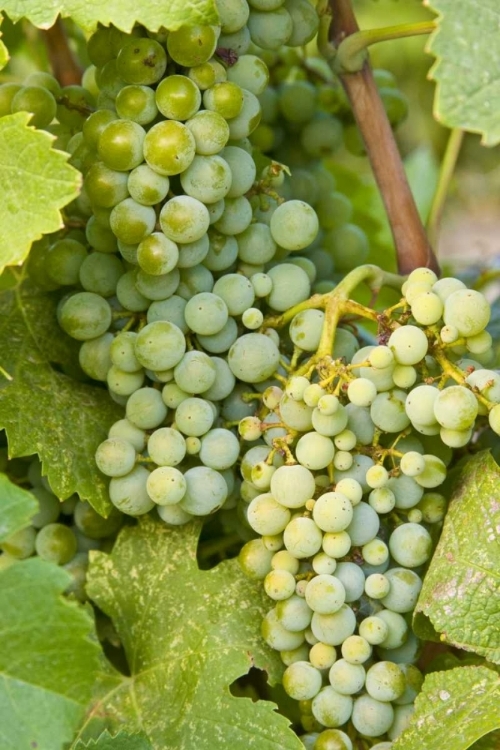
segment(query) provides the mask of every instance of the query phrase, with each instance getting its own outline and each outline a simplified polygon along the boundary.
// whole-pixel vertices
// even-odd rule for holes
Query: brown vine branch
[[[340,78],[350,101],[357,124],[363,138],[372,169],[385,206],[394,240],[400,273],[406,274],[418,267],[425,266],[439,272],[438,262],[430,245],[423,226],[405,173],[400,155],[368,62],[366,61],[359,72],[341,74]],[[333,18],[330,30],[330,38],[336,49],[346,37],[359,31],[350,0],[329,0]]]
[[[52,27],[42,32],[47,49],[52,70],[54,75],[62,86],[80,84],[83,72],[76,59],[69,45],[65,29],[60,16]]]

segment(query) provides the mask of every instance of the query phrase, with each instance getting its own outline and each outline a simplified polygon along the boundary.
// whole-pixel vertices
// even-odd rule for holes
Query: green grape
[[[50,124],[56,115],[56,101],[53,94],[47,89],[37,85],[28,85],[20,88],[14,95],[11,101],[11,112],[14,114],[18,112],[25,111],[31,113],[30,124],[37,128],[47,128]]]
[[[345,601],[348,603],[358,600],[363,594],[364,590],[365,576],[362,570],[357,564],[350,562],[341,562],[336,566],[335,574],[338,579],[343,585],[345,593]]]
[[[146,445],[146,434],[142,429],[138,428],[126,419],[122,419],[112,425],[108,433],[108,438],[119,438],[131,444],[135,449],[139,453],[143,451]]]
[[[224,159],[217,155],[205,156],[199,155],[194,158],[190,165],[182,174],[180,179],[184,192],[188,195],[204,203],[210,204],[218,201],[226,196],[231,186],[232,178],[231,169]]]
[[[144,379],[144,373],[142,369],[139,371],[129,373],[122,370],[118,367],[112,364],[107,373],[107,383],[111,393],[120,396],[129,396],[142,386]]]
[[[361,502],[353,508],[353,516],[351,522],[346,529],[347,533],[350,537],[352,546],[362,546],[374,539],[378,532],[380,524],[379,518],[376,512],[365,502]]]
[[[406,117],[408,113],[408,101],[402,92],[393,88],[380,87],[379,93],[390,123],[392,127],[397,127]]]
[[[284,530],[284,542],[286,549],[298,559],[301,559],[313,556],[320,550],[322,543],[322,535],[321,531],[312,519],[304,517],[294,517],[288,524]]]
[[[256,130],[261,120],[262,112],[260,103],[257,97],[249,91],[242,89],[243,103],[241,110],[237,115],[229,120],[230,138],[234,141],[238,141],[246,138]]]
[[[279,651],[289,651],[297,648],[303,644],[304,637],[302,632],[293,632],[288,630],[282,625],[277,616],[276,610],[272,609],[266,615],[263,620],[261,630],[262,636],[267,644],[272,648]]]
[[[147,479],[146,487],[148,495],[157,505],[164,506],[168,506],[177,504],[184,498],[187,488],[187,484],[184,476],[179,470],[170,466],[162,466],[153,470],[149,475]]]
[[[415,568],[425,563],[430,558],[432,551],[432,540],[428,531],[423,527],[415,523],[404,523],[397,527],[392,533],[389,539],[389,548],[392,556],[397,563],[408,568]]]
[[[295,345],[305,351],[316,351],[319,345],[322,332],[325,315],[322,311],[309,309],[295,315],[290,324],[289,331],[290,338]]]
[[[436,422],[434,411],[434,404],[439,395],[440,391],[433,386],[427,385],[419,385],[408,394],[405,404],[405,409],[412,423],[427,426],[433,426]]]
[[[90,108],[94,107],[94,98],[91,93],[81,86],[75,85],[70,85],[62,88],[57,106],[56,115],[57,119],[61,125],[74,130],[81,130],[82,125],[88,114],[92,114]]]
[[[143,387],[132,393],[127,402],[126,409],[126,418],[133,424],[141,429],[153,429],[159,426],[165,418],[167,413],[167,409],[162,399],[160,392],[150,387]]]
[[[79,280],[82,286],[86,291],[95,293],[100,296],[105,298],[113,296],[115,294],[118,281],[123,274],[124,270],[122,262],[114,255],[97,252],[88,255],[83,261],[79,270]]]
[[[311,563],[314,571],[319,575],[324,574],[331,575],[335,570],[337,566],[337,561],[333,558],[329,557],[326,553],[322,552],[318,552],[314,557]]]
[[[458,279],[450,277],[444,277],[432,283],[432,291],[436,293],[444,303],[449,296],[454,292],[460,290],[466,290],[466,287],[464,283]]]
[[[200,437],[210,430],[214,421],[214,412],[210,404],[200,398],[193,398],[189,397],[184,399],[176,408],[175,417],[175,426],[185,435],[191,437]]]
[[[145,131],[139,124],[130,120],[117,119],[110,122],[103,129],[99,137],[97,149],[99,157],[108,168],[116,171],[125,172],[138,166],[143,160],[143,144],[145,144]]]
[[[218,42],[218,46],[224,49],[229,49],[235,52],[238,56],[243,55],[249,50],[251,43],[250,33],[246,25],[242,27],[242,28],[235,32],[230,34],[220,34]]]
[[[135,340],[135,355],[142,366],[152,370],[160,371],[170,369],[180,362],[186,350],[186,342],[182,330],[169,321],[160,320],[148,324],[140,331]]]
[[[452,325],[456,327],[461,336],[471,337],[479,334],[485,328],[489,321],[491,312],[489,304],[484,295],[477,291],[469,289],[459,289],[448,296],[445,301],[443,318],[446,325]]]
[[[82,265],[87,256],[87,252],[83,244],[71,238],[64,238],[53,243],[49,248],[46,257],[46,271],[50,278],[57,283],[64,286],[72,286],[77,284],[79,277],[79,272]]]
[[[389,336],[388,345],[392,351],[397,363],[405,365],[414,365],[421,361],[427,353],[428,347],[427,337],[423,331],[415,326],[409,325],[399,327]]]
[[[124,44],[118,53],[116,62],[118,71],[122,79],[129,84],[149,85],[158,82],[162,77],[165,71],[167,63],[167,58],[164,48],[156,41],[147,37],[133,39]]]
[[[169,120],[160,122],[152,126],[146,134],[143,145],[144,161],[156,172],[165,177],[182,173],[191,163],[195,155],[195,139],[189,128],[177,121]]]
[[[346,530],[353,519],[353,506],[347,497],[338,492],[329,492],[322,495],[316,500],[313,510],[313,518],[315,522],[322,531],[335,533]]]
[[[149,300],[139,292],[136,286],[136,271],[129,271],[120,278],[117,285],[116,294],[118,301],[123,308],[133,312],[141,312],[147,310],[150,304]]]
[[[281,505],[276,501],[271,493],[266,493],[256,496],[250,503],[247,513],[247,520],[252,529],[258,533],[264,535],[271,535],[278,534],[284,531],[290,519],[291,515],[289,510]]]
[[[314,409],[312,413],[312,424],[316,432],[324,436],[333,437],[344,432],[348,422],[348,414],[346,409],[341,404],[332,415],[325,415],[317,408]],[[308,397],[306,392],[305,397]]]
[[[390,589],[390,584],[385,575],[378,573],[372,573],[365,579],[365,593],[371,598],[376,599],[380,599],[387,595]]]
[[[35,551],[35,542],[36,532],[34,526],[29,526],[15,532],[1,542],[0,545],[2,552],[17,560],[21,560],[30,557]],[[54,527],[59,524],[50,524]]]
[[[303,301],[309,297],[310,291],[310,284],[308,276],[303,269],[290,263],[285,262],[275,266],[267,272],[272,281],[273,286],[271,292],[267,298],[267,301],[270,307],[281,312],[296,304]]]
[[[217,0],[216,6],[219,16],[219,22],[221,26],[222,32],[226,34],[235,32],[244,27],[248,19],[249,13],[249,7],[246,0]]]
[[[105,333],[111,324],[111,309],[107,301],[96,294],[88,292],[79,292],[68,298],[63,304],[60,310],[59,321],[62,328],[73,338],[83,341],[95,338]]]
[[[160,300],[152,302],[147,312],[147,322],[152,323],[158,321],[166,321],[175,324],[185,335],[189,330],[184,317],[184,311],[187,301],[176,295],[172,295],[168,299]]]
[[[228,469],[235,465],[239,454],[239,442],[237,438],[231,431],[221,428],[211,430],[204,435],[201,440],[201,446],[199,456],[204,465],[216,470],[221,471]]]
[[[443,427],[449,430],[467,430],[473,425],[478,413],[478,403],[474,394],[469,390],[462,386],[456,385],[445,388],[438,392],[437,396],[434,402],[434,415],[437,422]]]
[[[415,477],[415,482],[424,488],[429,489],[436,487],[442,484],[446,477],[447,472],[446,465],[439,457],[429,454],[424,454],[425,467],[422,473]]]
[[[444,311],[444,307],[443,303],[437,294],[431,291],[421,293],[414,299],[411,305],[412,315],[420,325],[435,325],[441,318]]]
[[[174,375],[176,383],[185,391],[189,393],[202,393],[207,390],[214,384],[217,372],[215,366],[207,354],[196,350],[193,350],[186,353],[174,369]]]
[[[197,337],[199,344],[207,351],[214,354],[226,352],[236,340],[238,336],[238,327],[234,319],[230,317],[222,329],[217,333],[209,336],[199,335]]]
[[[65,595],[75,599],[81,603],[85,602],[87,598],[85,590],[89,560],[88,559],[88,553],[84,552],[78,552],[70,561],[63,566],[70,575],[72,579],[70,583],[64,591]]]
[[[198,110],[201,103],[201,93],[197,86],[188,77],[181,75],[171,75],[161,81],[156,90],[156,105],[165,118],[173,120],[187,120],[193,116]]]
[[[228,363],[234,375],[241,380],[247,383],[259,383],[272,376],[278,366],[280,357],[278,348],[270,338],[261,333],[249,333],[242,336],[235,341],[229,350]]]
[[[389,554],[387,546],[382,540],[374,539],[362,547],[363,560],[370,565],[380,565],[386,562]]]
[[[318,159],[331,156],[343,144],[343,130],[341,122],[335,117],[319,112],[303,128],[300,138],[300,142],[305,152],[310,158]],[[346,241],[349,242],[350,248],[356,248],[358,262],[363,262],[366,254],[367,237],[357,226],[358,231],[354,232],[355,225],[343,225],[350,228],[351,235],[355,234],[354,243],[352,237],[346,237]],[[340,245],[339,240],[336,241],[337,251],[335,255],[335,261],[342,261],[338,249]],[[342,237],[342,226],[339,230],[334,231],[339,232]],[[352,259],[348,265],[352,268]],[[363,260],[358,260],[362,256]]]
[[[216,27],[210,26],[190,25],[188,26],[181,26],[178,30],[170,32],[167,38],[167,51],[173,61],[182,66],[187,68],[202,64],[206,62],[211,58],[215,51],[217,43],[217,36]]]
[[[373,367],[380,369],[388,367],[394,362],[394,356],[392,350],[387,346],[380,345],[373,348],[370,352],[367,359]]]
[[[90,168],[85,178],[84,185],[87,194],[92,203],[97,206],[110,208],[116,205],[128,196],[128,192],[127,181],[128,175],[109,168],[102,162],[96,162]]]
[[[88,243],[96,250],[103,253],[115,253],[117,249],[117,239],[110,227],[100,225],[97,221],[95,216],[91,216],[87,222],[85,232]]]
[[[292,632],[303,632],[310,624],[312,613],[309,607],[303,597],[294,594],[289,598],[276,603],[275,609],[279,622],[288,630]]]
[[[417,695],[421,690],[423,682],[423,676],[419,669],[412,664],[403,664],[398,665],[402,672],[405,679],[405,690],[394,702],[398,705],[405,705],[413,703]]]
[[[279,412],[282,422],[286,424],[289,428],[303,432],[312,429],[312,409],[303,402],[299,402],[284,394],[281,399]]]
[[[315,470],[326,468],[333,460],[335,449],[331,439],[315,432],[311,432],[303,435],[298,441],[295,450],[296,457],[300,464],[308,469]]]
[[[121,242],[131,245],[140,243],[153,232],[156,222],[156,215],[154,209],[150,206],[141,205],[131,198],[127,198],[114,206],[110,216],[110,223],[112,231]]]
[[[119,510],[128,515],[135,516],[143,515],[148,512],[154,507],[154,503],[147,493],[146,486],[149,473],[145,467],[137,465],[130,473],[123,477],[115,477],[111,479],[109,487],[109,494],[112,504]]]
[[[406,393],[401,390],[395,389],[389,392],[379,393],[374,400],[370,409],[370,415],[373,422],[378,428],[386,432],[393,433],[398,433],[403,431],[410,423],[410,419],[405,410]]]
[[[256,580],[263,580],[271,570],[271,561],[273,558],[273,553],[266,548],[260,538],[254,539],[246,543],[241,549],[238,557],[238,561],[244,573],[250,578]],[[299,645],[302,643],[302,639],[296,644]]]
[[[101,107],[102,96],[106,98],[110,105],[114,105],[114,102],[118,93],[127,84],[120,76],[117,65],[116,60],[112,59],[103,66],[96,70],[96,84],[99,88],[99,92],[97,103],[98,107]]]
[[[111,536],[117,532],[122,523],[122,517],[118,512],[113,509],[107,518],[104,518],[95,511],[90,504],[86,502],[78,501],[74,510],[74,521],[77,528],[87,537],[94,540],[99,540]]]
[[[275,601],[289,598],[295,591],[295,585],[296,583],[294,575],[289,571],[280,569],[272,569],[266,576],[264,580],[264,590],[269,597]]]
[[[500,404],[496,404],[498,405],[493,406],[489,412],[488,418],[489,424],[492,430],[498,435],[500,435]]]
[[[142,269],[138,270],[135,279],[135,283],[137,290],[146,298],[153,301],[161,301],[173,295],[178,289],[180,278],[180,274],[179,269],[175,268],[168,273],[157,275],[148,274]]]
[[[417,377],[417,372],[415,368],[411,366],[397,365],[393,368],[392,377],[395,385],[403,389],[410,389],[416,381]]]
[[[165,427],[155,430],[148,439],[148,453],[152,461],[159,466],[169,466],[174,467],[184,459],[186,451],[185,439],[178,430]]]
[[[378,645],[384,641],[388,634],[388,627],[386,623],[375,615],[376,616],[370,616],[364,619],[359,625],[359,635],[372,645]]]
[[[134,447],[129,443],[122,439],[116,438],[108,438],[98,446],[95,456],[96,463],[99,469],[107,476],[123,476],[129,473],[135,465],[136,455]]]
[[[298,661],[288,666],[284,673],[282,680],[284,688],[286,693],[295,700],[306,700],[314,698],[320,691],[322,684],[322,677],[321,672],[306,661]]]
[[[242,261],[255,264],[262,263],[266,263],[274,258],[277,248],[276,244],[267,225],[258,222],[252,224],[242,232],[238,234],[238,256]]]
[[[267,50],[279,50],[288,42],[292,35],[294,28],[292,18],[289,12],[283,7],[279,7],[271,11],[261,12],[257,11],[252,8],[247,23],[252,42],[256,45]]]
[[[186,512],[196,516],[203,516],[215,512],[218,508],[222,506],[228,494],[228,488],[224,479],[220,473],[210,468],[201,466],[189,469],[185,472],[184,477],[187,487],[186,492],[180,503],[180,507]]]
[[[211,229],[208,234],[209,242],[209,250],[204,260],[203,265],[211,271],[216,272],[222,271],[232,267],[237,258],[238,252],[238,245],[235,238],[221,235]]]
[[[363,688],[365,680],[365,668],[360,664],[348,663],[345,659],[340,659],[331,666],[328,677],[331,685],[338,693],[344,695],[351,695],[358,692]]]
[[[468,351],[474,354],[485,354],[489,352],[493,344],[493,340],[491,335],[488,331],[484,330],[477,335],[466,338],[466,346]]]
[[[175,242],[186,243],[197,241],[205,234],[209,226],[209,216],[208,211],[204,204],[191,196],[181,195],[170,199],[163,207],[160,213],[160,221],[161,227],[165,235],[171,240]]]
[[[216,295],[225,302],[229,315],[234,316],[240,315],[254,304],[255,296],[254,289],[250,280],[239,274],[226,274],[217,280],[213,288],[213,294]]]
[[[352,723],[356,730],[367,737],[378,737],[386,733],[393,721],[394,715],[394,711],[390,703],[377,700],[368,695],[362,695],[354,701],[354,705],[352,711]]]
[[[409,726],[411,718],[415,711],[415,705],[403,705],[401,706],[396,706],[394,710],[394,717],[393,722],[387,733],[391,740],[396,740],[403,731]]]
[[[375,384],[366,378],[360,377],[350,382],[348,386],[347,393],[349,399],[352,404],[362,407],[370,406],[375,400],[377,396],[377,389]]]
[[[227,74],[222,64],[213,59],[205,63],[190,68],[187,74],[190,80],[201,90],[205,90],[217,83],[227,80]]]
[[[308,581],[305,591],[305,600],[312,611],[322,614],[332,614],[340,609],[345,602],[346,592],[342,583],[336,576],[325,574],[320,574]]]
[[[389,581],[390,585],[390,592],[380,601],[386,608],[398,613],[413,612],[422,586],[422,581],[418,575],[411,570],[403,568],[392,568],[386,571],[385,576]]]
[[[251,155],[242,149],[236,146],[226,146],[220,154],[229,165],[232,176],[231,187],[227,194],[227,198],[237,198],[243,195],[249,191],[253,184],[256,176],[256,168],[255,163]]]
[[[101,134],[105,127],[112,121],[118,119],[117,115],[114,111],[106,110],[97,110],[90,115],[83,124],[82,131],[86,145],[94,151],[97,151],[98,142]]]
[[[157,276],[169,273],[176,267],[179,256],[179,251],[176,243],[169,239],[162,232],[154,232],[139,243],[137,250],[137,261],[142,270],[151,275]]]
[[[202,263],[207,255],[210,248],[210,244],[208,234],[204,234],[200,239],[190,243],[183,243],[178,246],[179,254],[177,265],[178,269],[191,268]]]
[[[324,726],[333,728],[341,726],[349,720],[353,709],[353,701],[350,696],[339,694],[332,686],[323,687],[313,700],[312,705],[312,711],[314,718]]]
[[[266,63],[255,55],[243,55],[238,58],[235,64],[230,67],[227,72],[228,80],[235,83],[245,90],[250,92],[255,95],[261,94],[269,83],[269,72]]]
[[[315,7],[307,0],[285,0],[284,6],[290,15],[292,20],[292,33],[287,42],[288,46],[293,47],[299,47],[303,46],[313,39],[317,33],[319,25],[319,16]]]
[[[229,81],[224,81],[213,86],[205,90],[203,94],[203,104],[207,110],[217,113],[226,120],[230,120],[240,114],[243,108],[244,100],[244,91],[240,86],[233,82]]]
[[[0,85],[0,117],[2,117],[11,114],[12,101],[14,97],[23,87],[22,85],[9,82]]]
[[[35,545],[36,554],[44,560],[60,565],[67,563],[73,558],[77,551],[77,541],[74,532],[68,527],[62,524],[56,523],[51,523],[39,530],[36,536]]]
[[[336,660],[337,656],[336,651],[334,647],[324,643],[318,642],[310,649],[309,658],[312,665],[321,670],[330,668]]]
[[[408,640],[408,626],[402,615],[386,609],[377,612],[377,616],[385,622],[388,627],[388,635],[380,645],[387,650],[392,650],[400,647]]]
[[[38,510],[36,514],[32,516],[31,523],[34,528],[38,529],[50,523],[57,521],[60,511],[60,503],[57,497],[43,487],[35,487],[30,490],[38,501]]]
[[[363,492],[362,486],[355,479],[345,478],[336,483],[336,492],[342,494],[348,498],[353,506],[358,505],[362,498]],[[344,433],[340,433],[335,439],[337,441]],[[345,450],[351,450],[347,448],[342,448]]]
[[[186,524],[192,520],[192,515],[186,512],[181,508],[179,503],[172,505],[161,505],[157,506],[158,515],[168,526],[178,526]]]
[[[184,123],[191,133],[193,137],[195,145],[196,153],[205,156],[217,154],[225,147],[230,136],[229,125],[222,115],[217,112],[210,110],[201,110]]]
[[[295,466],[283,466],[278,468],[271,479],[271,491],[276,501],[285,507],[290,508],[299,508],[303,506],[308,499],[312,498],[315,491],[315,486],[314,477],[308,469],[296,464]]]
[[[148,86],[140,85],[129,85],[121,88],[116,97],[115,104],[118,117],[124,120],[130,120],[142,126],[152,123],[156,118],[158,114],[158,109],[155,97],[155,91]],[[116,119],[108,110],[101,110],[101,112],[108,112],[108,116],[109,120]]]
[[[387,487],[375,488],[370,494],[368,502],[371,507],[379,514],[389,513],[395,506],[395,494]]]
[[[271,218],[270,228],[273,237],[277,244],[286,249],[295,251],[305,248],[315,240],[319,226],[317,215],[312,207],[302,201],[291,200],[283,203],[275,210]]]

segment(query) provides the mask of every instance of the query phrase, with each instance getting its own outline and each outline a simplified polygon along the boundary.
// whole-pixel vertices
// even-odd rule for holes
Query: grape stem
[[[339,73],[353,73],[362,69],[366,59],[365,51],[371,45],[379,42],[432,33],[436,28],[436,24],[433,20],[409,24],[403,24],[376,29],[360,30],[348,36],[338,45],[335,68]]]
[[[436,245],[440,222],[451,181],[456,165],[461,147],[463,142],[464,131],[457,128],[451,130],[441,166],[438,183],[434,194],[431,208],[427,224],[427,229],[428,235],[432,243]]]
[[[65,28],[61,18],[58,18],[53,26],[43,32],[43,34],[47,49],[47,53],[50,61],[53,74],[62,86],[72,85],[81,83],[82,71],[69,45]]]
[[[408,183],[399,152],[368,61],[365,61],[362,70],[354,73],[347,73],[340,76],[342,82],[352,106],[353,112],[365,144],[370,163],[385,206],[394,240],[396,250],[399,272],[406,274],[418,267],[428,267],[439,273],[439,267],[419,216],[415,202]],[[357,33],[359,29],[349,0],[329,0],[332,13],[332,22],[330,28],[330,39],[338,49],[347,37]]]

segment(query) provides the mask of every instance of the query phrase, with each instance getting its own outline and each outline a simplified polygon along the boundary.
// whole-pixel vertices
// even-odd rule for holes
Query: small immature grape
[[[320,413],[326,416],[330,416],[334,414],[337,410],[340,404],[338,397],[332,394],[327,394],[320,397],[317,403],[317,407]],[[335,443],[338,447],[346,450],[350,450],[350,448],[345,448],[340,446]]]
[[[378,645],[384,641],[388,633],[388,626],[382,619],[374,615],[366,618],[359,624],[359,635],[365,639],[372,645]]]
[[[374,573],[367,577],[365,581],[365,593],[371,598],[380,599],[387,595],[390,589],[390,583],[386,576],[378,573]]]
[[[332,646],[319,642],[311,647],[309,654],[310,661],[313,666],[321,670],[330,668],[336,660],[337,656],[336,649]]]
[[[388,367],[392,364],[394,360],[394,356],[392,350],[387,346],[380,345],[373,348],[368,357],[368,360],[372,366],[376,368],[381,369]]]
[[[389,474],[387,470],[383,465],[378,464],[369,468],[366,474],[366,481],[369,486],[373,489],[383,487],[387,482],[389,478]]]
[[[357,378],[349,383],[347,394],[350,402],[358,406],[371,406],[377,395],[377,389],[374,383],[366,378]]]
[[[123,476],[129,473],[133,468],[135,463],[136,455],[134,447],[126,441],[118,438],[109,438],[101,443],[97,449],[95,457],[96,463],[99,469],[107,476]]]
[[[319,693],[322,683],[322,679],[321,672],[308,662],[301,662],[299,661],[289,666],[285,671],[283,678],[283,686],[288,695],[297,700],[305,700],[313,698]]]
[[[267,595],[273,600],[278,601],[289,598],[295,591],[296,580],[293,574],[286,570],[279,569],[279,570],[274,569],[268,573],[264,581],[264,589]]]
[[[348,498],[353,506],[358,505],[362,498],[363,494],[363,489],[359,482],[354,479],[348,478],[339,480],[334,489]],[[335,441],[336,439],[341,436],[336,436]],[[349,449],[345,448],[343,449],[347,450]]]
[[[444,304],[436,293],[429,291],[417,295],[411,304],[412,315],[419,324],[424,325],[435,325],[441,318],[444,311]]]
[[[392,533],[389,540],[389,548],[392,556],[396,562],[403,566],[410,568],[417,567],[425,563],[430,557],[432,550],[432,540],[428,531],[423,527],[418,524],[412,523],[404,523],[396,528]]]
[[[446,325],[441,328],[440,333],[440,337],[444,344],[450,344],[456,342],[460,338],[460,334],[457,328],[453,325]]]
[[[335,662],[330,669],[328,677],[331,685],[339,693],[345,695],[351,695],[357,693],[363,688],[366,673],[364,667],[360,664],[349,663],[344,657]]]
[[[250,307],[243,312],[242,317],[242,322],[245,327],[250,330],[256,330],[262,326],[264,319],[263,313],[258,308]]]
[[[421,361],[427,353],[428,347],[428,343],[426,335],[421,329],[411,325],[406,325],[399,328],[394,331],[389,338],[388,345],[392,351],[398,364],[409,365],[414,365]]]

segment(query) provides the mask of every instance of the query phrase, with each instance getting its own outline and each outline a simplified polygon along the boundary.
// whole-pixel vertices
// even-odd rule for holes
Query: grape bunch
[[[251,577],[262,581],[272,605],[262,624],[262,635],[270,647],[279,651],[286,668],[282,682],[287,693],[299,702],[307,747],[352,749],[352,741],[342,728],[350,727],[362,737],[385,740],[377,748],[387,747],[405,729],[423,678],[415,664],[419,655],[419,640],[411,633],[410,620],[446,509],[446,497],[440,493],[454,449],[467,445],[476,429],[488,423],[499,434],[500,376],[483,366],[491,360],[491,339],[485,329],[491,313],[485,297],[452,277],[439,280],[430,269],[416,269],[403,284],[401,302],[378,316],[380,344],[361,347],[352,333],[342,328],[328,333],[328,315],[335,309],[329,298],[342,307],[340,289],[267,322],[278,327],[286,325],[293,350],[287,376],[264,390],[259,410],[239,422],[240,435],[251,447],[242,455],[240,513],[258,536],[245,544],[240,553],[241,568]],[[356,308],[344,302],[342,315]]]

